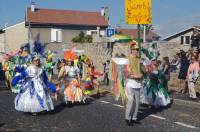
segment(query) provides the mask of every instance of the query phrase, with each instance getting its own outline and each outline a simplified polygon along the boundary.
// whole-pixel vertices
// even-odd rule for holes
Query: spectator
[[[191,99],[197,99],[196,93],[194,88],[199,75],[200,68],[199,67],[199,62],[198,64],[196,56],[192,56],[191,60],[192,59],[188,69],[187,76],[188,80],[189,96]]]
[[[108,60],[107,59],[106,63],[103,64],[104,68],[104,72],[103,70],[104,74],[104,80],[103,78],[104,85],[105,83],[108,87],[109,83],[109,76],[108,78],[109,71],[110,61]]]
[[[174,54],[174,57],[171,62],[170,65],[171,72],[172,71],[176,71],[177,70],[180,63],[180,54],[178,52],[175,56]]]
[[[191,56],[192,57],[194,53],[194,49],[192,48],[191,47],[188,51],[186,56],[188,60],[191,60]],[[185,51],[180,51],[183,52]]]
[[[200,52],[198,55],[198,60],[200,66]]]
[[[5,76],[3,68],[2,62],[0,62],[0,78],[4,80],[5,78]]]
[[[177,92],[181,93],[184,93],[185,91],[185,82],[187,74],[187,71],[189,66],[189,62],[186,56],[186,53],[183,51],[180,52],[180,58],[181,56],[180,61],[180,68],[178,78],[178,87],[179,91]]]
[[[199,48],[200,35],[198,31],[194,31],[191,37],[192,42],[191,43],[191,47],[194,48],[200,49]]]
[[[162,67],[163,65],[164,79],[164,84],[166,87],[168,91],[168,82],[170,79],[170,68],[169,57],[164,57],[163,59],[163,63]]]

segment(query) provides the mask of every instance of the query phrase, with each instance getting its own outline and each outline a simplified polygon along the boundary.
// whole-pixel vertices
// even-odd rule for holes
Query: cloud
[[[183,17],[178,17],[175,19],[166,21],[162,23],[155,25],[154,24],[155,32],[156,32],[161,36],[163,37],[161,38],[164,38],[171,35],[184,30],[194,25],[200,25],[200,14],[192,14],[194,15],[190,15]]]

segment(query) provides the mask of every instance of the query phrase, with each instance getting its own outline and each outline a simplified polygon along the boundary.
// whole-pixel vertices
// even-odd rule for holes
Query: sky
[[[194,25],[200,25],[200,10],[199,6],[200,4],[200,0],[152,0],[152,11],[154,32],[158,34],[163,38],[164,38]],[[124,9],[124,0],[32,0],[36,3],[36,7],[42,8],[59,9],[64,9],[90,11],[100,11],[102,6],[108,6],[109,8],[110,22],[113,27],[120,24],[121,27],[130,28],[135,28],[135,25],[127,25],[124,20],[125,20]],[[12,25],[24,21],[25,15],[26,6],[30,6],[31,0],[4,0],[0,0],[0,27],[2,28],[7,22],[7,25]]]

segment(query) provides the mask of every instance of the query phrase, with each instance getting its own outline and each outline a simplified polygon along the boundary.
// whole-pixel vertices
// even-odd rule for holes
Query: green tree
[[[77,36],[73,38],[72,37],[72,42],[77,43],[92,43],[92,39],[93,40],[91,35],[86,35],[86,37],[83,31],[81,31],[78,36]]]

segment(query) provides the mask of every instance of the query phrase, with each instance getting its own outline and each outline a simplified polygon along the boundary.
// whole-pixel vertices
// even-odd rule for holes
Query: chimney
[[[105,7],[101,7],[101,16],[105,16]]]
[[[104,6],[106,7],[101,7],[101,16],[104,16],[107,21],[109,21],[109,16],[108,12],[109,14],[109,10],[108,6]]]
[[[35,12],[35,2],[31,2],[31,12]]]

